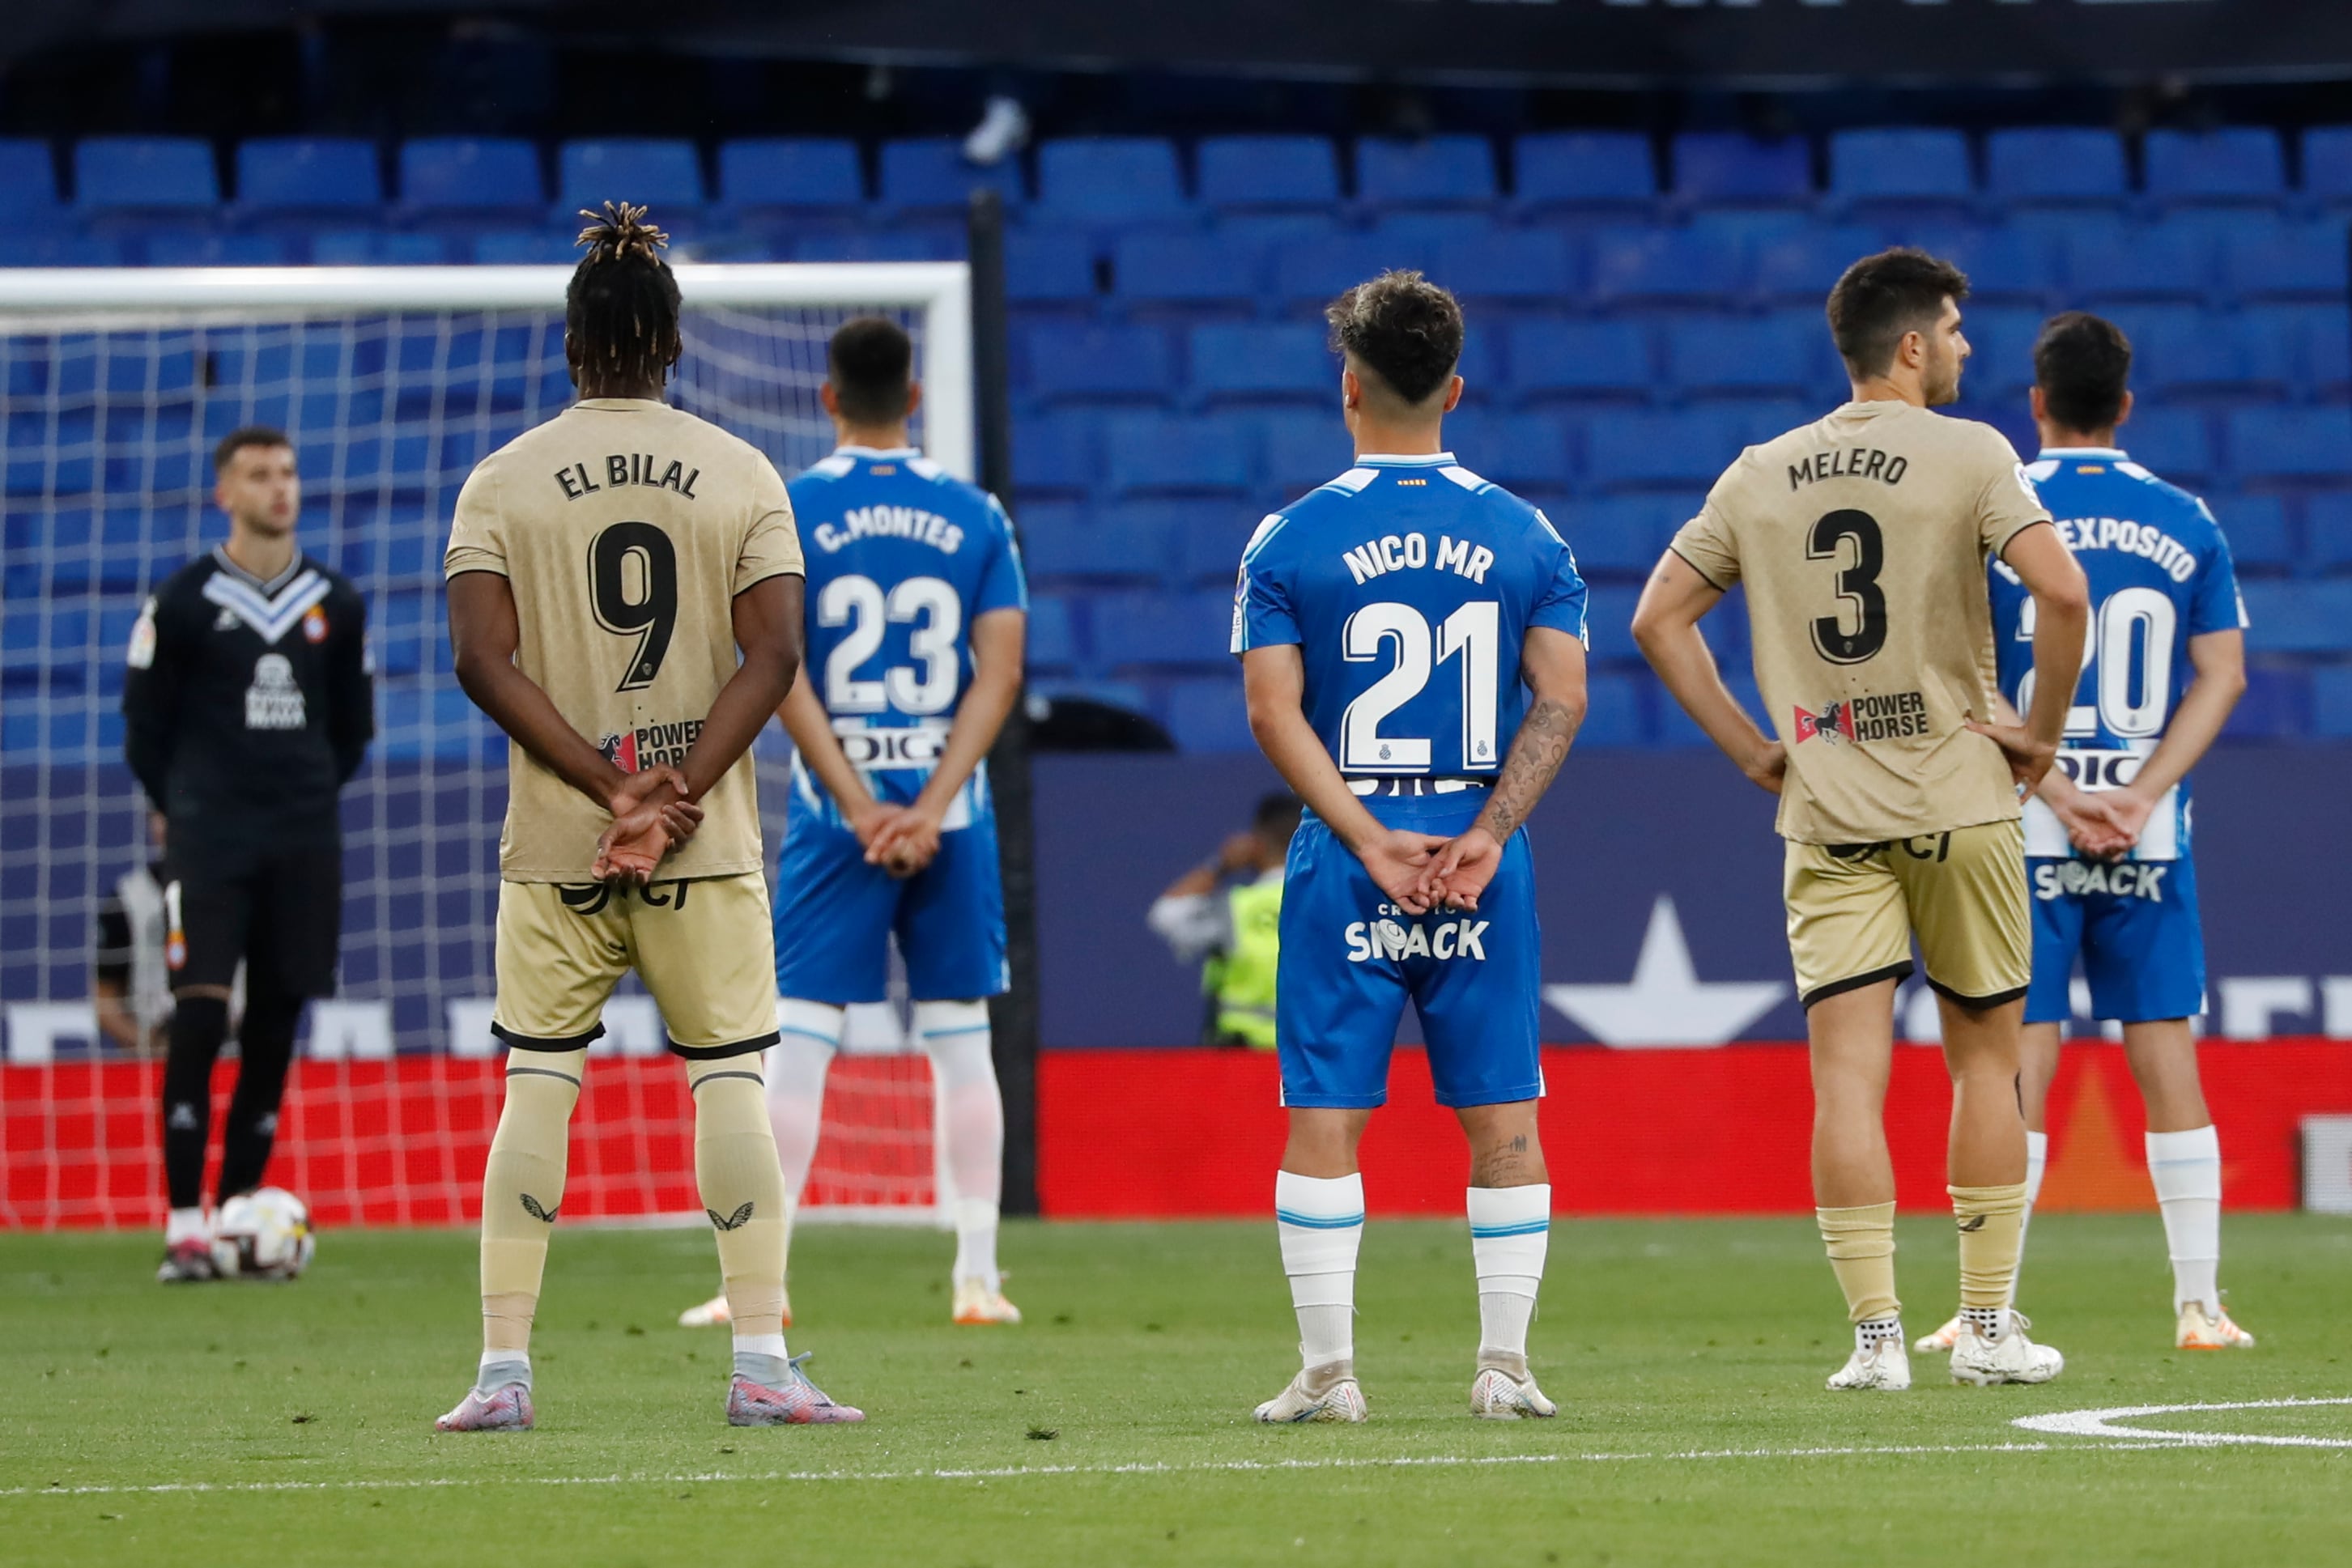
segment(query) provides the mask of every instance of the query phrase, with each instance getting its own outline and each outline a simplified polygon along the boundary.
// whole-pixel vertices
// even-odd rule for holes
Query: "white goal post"
[[[143,595],[223,533],[210,502],[212,443],[242,423],[285,427],[301,458],[303,548],[348,571],[368,599],[379,676],[379,743],[346,794],[346,906],[341,992],[324,1026],[314,1018],[273,1173],[305,1194],[321,1218],[458,1219],[472,1210],[462,1175],[485,1131],[486,1007],[505,746],[448,676],[437,564],[457,489],[478,458],[570,402],[561,335],[569,266],[0,270],[0,414],[5,433],[5,686],[0,686],[0,777],[33,811],[31,830],[0,838],[0,892],[13,917],[0,936],[0,1063],[10,1107],[0,1159],[21,1175],[0,1197],[0,1226],[147,1223],[161,1216],[154,1115],[123,1113],[123,1084],[153,1068],[102,1041],[87,1019],[99,904],[147,854],[145,825],[121,759],[118,716],[123,635]],[[892,315],[909,329],[925,392],[916,438],[950,472],[971,479],[977,468],[971,269],[962,262],[710,264],[677,260],[685,346],[670,399],[754,443],[789,476],[830,451],[833,433],[817,398],[830,331],[858,313]],[[935,1220],[945,1209],[928,1071],[887,1054],[890,1020],[866,1019],[866,1051],[841,1057],[808,1199],[811,1215]],[[634,1088],[582,1103],[612,1124],[582,1128],[567,1212],[622,1219],[688,1207],[670,1176],[631,1167],[673,1155],[628,1120],[668,1115],[660,1090]],[[633,988],[608,1019],[606,1072],[661,1072],[662,1030]],[[759,741],[763,816],[772,851],[787,804],[786,742],[774,726]],[[436,1134],[450,1143],[426,1176],[404,1149]]]

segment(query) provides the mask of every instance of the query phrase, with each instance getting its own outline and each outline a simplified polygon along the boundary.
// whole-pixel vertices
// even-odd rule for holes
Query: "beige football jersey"
[[[1991,427],[1890,401],[1847,403],[1822,420],[1746,451],[1715,485],[1700,515],[1680,529],[1671,548],[1718,588],[1745,582],[1756,680],[1789,759],[1778,821],[1783,837],[1811,843],[1871,842],[2018,817],[2021,806],[1999,747],[1963,724],[1995,717],[1996,669],[1985,563],[2023,528],[2049,519],[2008,440]]]
[[[654,401],[586,399],[480,462],[460,493],[444,566],[447,577],[485,570],[509,578],[520,614],[519,669],[546,691],[567,721],[626,771],[683,761],[720,689],[738,669],[730,601],[764,578],[803,572],[803,556],[784,483],[762,453],[707,422]],[[508,811],[499,848],[502,877],[514,882],[585,882],[607,814],[512,744]],[[712,877],[759,871],[762,853],[753,765],[748,754],[704,798],[705,821],[689,842],[663,863],[663,877]]]

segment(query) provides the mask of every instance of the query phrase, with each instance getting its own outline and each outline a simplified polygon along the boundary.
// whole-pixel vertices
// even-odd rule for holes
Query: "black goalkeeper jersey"
[[[231,863],[279,849],[338,843],[337,796],[362,759],[374,728],[363,599],[346,578],[305,555],[270,582],[246,573],[217,549],[178,571],[148,601],[132,632],[123,699],[126,759],[151,800],[168,818],[174,863]]]

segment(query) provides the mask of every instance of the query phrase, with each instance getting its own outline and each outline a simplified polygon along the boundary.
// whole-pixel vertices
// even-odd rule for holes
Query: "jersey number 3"
[[[1875,517],[1858,509],[1840,509],[1821,517],[1807,538],[1807,559],[1843,561],[1845,541],[1853,543],[1853,559],[1836,573],[1835,592],[1843,606],[1838,612],[1815,619],[1811,623],[1811,639],[1820,656],[1832,664],[1851,664],[1868,661],[1881,651],[1888,636],[1887,602],[1877,580],[1885,563],[1883,533]]]
[[[591,545],[589,562],[592,607],[598,624],[610,633],[637,638],[635,649],[616,692],[638,691],[654,684],[672,640],[678,614],[678,574],[675,546],[658,527],[640,520],[614,524],[598,534]]]

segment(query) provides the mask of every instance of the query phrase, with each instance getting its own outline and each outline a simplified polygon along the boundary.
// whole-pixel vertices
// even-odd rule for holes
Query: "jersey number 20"
[[[950,584],[935,577],[903,579],[887,591],[866,576],[845,576],[828,582],[818,597],[818,621],[823,626],[850,628],[825,661],[825,706],[834,714],[869,714],[891,708],[912,716],[943,712],[953,703],[961,682],[959,639],[962,604]],[[908,623],[908,651],[916,664],[887,668],[880,679],[856,679],[856,672],[879,650],[887,622]]]
[[[1461,654],[1461,765],[1482,769],[1496,767],[1500,624],[1498,601],[1486,601],[1462,603],[1436,629],[1433,640],[1428,620],[1413,606],[1388,601],[1364,605],[1350,615],[1342,631],[1342,657],[1354,664],[1381,658],[1385,645],[1393,642],[1395,664],[1349,703],[1341,718],[1339,766],[1347,772],[1418,772],[1432,766],[1431,738],[1380,735],[1381,722],[1423,691],[1436,664]]]

